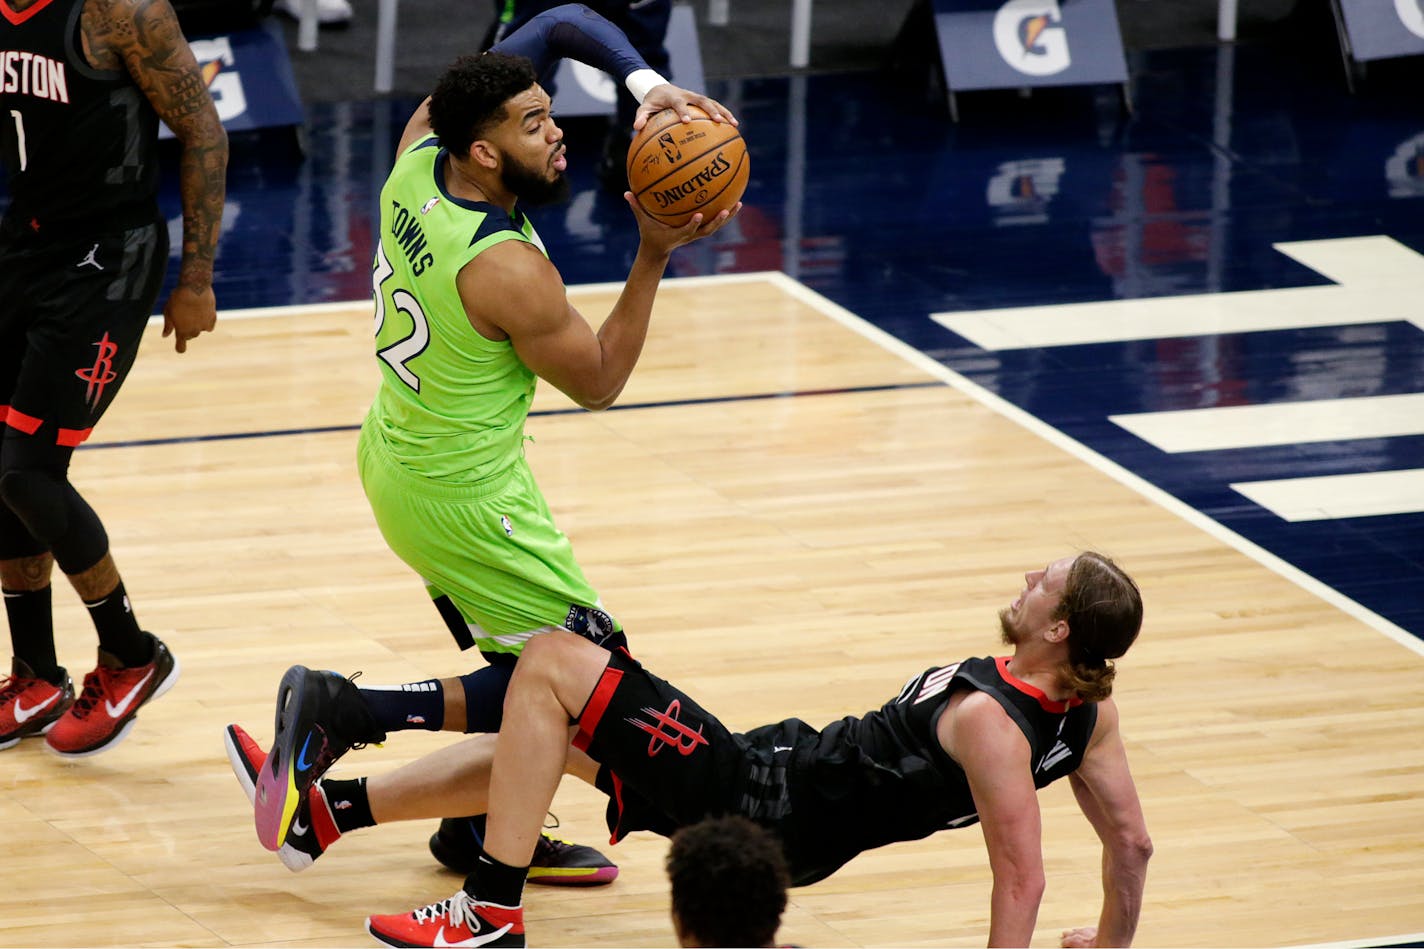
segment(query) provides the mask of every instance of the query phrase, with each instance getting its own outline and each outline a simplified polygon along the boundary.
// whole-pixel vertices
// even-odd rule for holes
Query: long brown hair
[[[1053,615],[1054,620],[1065,620],[1068,625],[1069,666],[1064,684],[1086,701],[1101,701],[1111,695],[1115,671],[1113,660],[1125,654],[1140,632],[1143,614],[1141,595],[1136,583],[1108,557],[1089,550],[1079,555],[1070,568],[1061,600]]]

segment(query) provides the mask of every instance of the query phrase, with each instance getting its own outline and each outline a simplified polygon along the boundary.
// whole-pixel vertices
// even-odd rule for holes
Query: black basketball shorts
[[[741,742],[717,719],[686,694],[646,670],[624,650],[616,650],[580,716],[574,744],[602,764],[597,786],[611,797],[608,812],[609,828],[615,841],[631,830],[648,829],[664,834],[708,816],[732,813],[747,768]]]
[[[63,240],[0,244],[0,413],[7,438],[17,432],[29,435],[65,454],[84,441],[110,404],[131,367],[166,271],[168,244],[166,225],[157,222],[124,231]]]

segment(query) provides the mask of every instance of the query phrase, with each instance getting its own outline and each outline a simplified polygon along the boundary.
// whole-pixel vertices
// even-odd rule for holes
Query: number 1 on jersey
[[[13,108],[10,112],[16,127],[19,170],[24,171],[27,166],[26,137],[21,113]]]
[[[412,320],[412,333],[376,353],[405,384],[418,393],[420,389],[420,380],[405,363],[426,350],[430,339],[428,320],[415,297],[404,288],[395,288],[391,294],[391,300],[397,310]],[[396,273],[379,241],[376,247],[376,258],[373,268],[373,288],[375,308],[375,334],[379,336],[386,317],[383,285]]]

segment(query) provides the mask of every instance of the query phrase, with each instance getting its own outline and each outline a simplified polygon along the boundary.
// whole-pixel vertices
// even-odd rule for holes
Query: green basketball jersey
[[[516,209],[513,218],[496,205],[453,197],[444,186],[447,153],[432,135],[412,145],[398,158],[382,190],[380,202],[380,229],[373,271],[377,357],[383,381],[368,417],[392,457],[409,469],[430,478],[457,483],[479,483],[508,468],[521,456],[524,426],[537,378],[519,359],[510,342],[489,340],[472,328],[458,294],[455,277],[461,268],[485,249],[507,240],[521,240],[542,248],[530,222]]]

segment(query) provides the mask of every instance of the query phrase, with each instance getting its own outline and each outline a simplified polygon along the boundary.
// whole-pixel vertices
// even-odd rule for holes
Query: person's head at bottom
[[[781,847],[769,832],[742,816],[709,818],[679,830],[674,836],[665,862],[671,886],[672,922],[681,947],[771,947],[786,905],[789,874]]]

